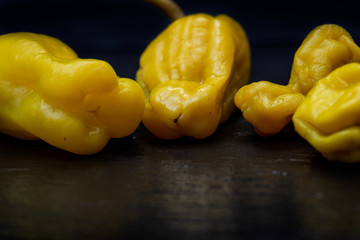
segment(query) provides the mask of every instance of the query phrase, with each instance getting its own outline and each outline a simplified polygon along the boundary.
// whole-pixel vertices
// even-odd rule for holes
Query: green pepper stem
[[[144,1],[154,5],[155,6],[165,13],[171,20],[171,21],[175,21],[175,20],[184,16],[184,13],[180,7],[172,0],[144,0]]]

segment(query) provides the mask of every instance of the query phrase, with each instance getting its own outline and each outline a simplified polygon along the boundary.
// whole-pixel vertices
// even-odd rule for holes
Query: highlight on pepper
[[[294,113],[309,91],[313,88],[314,84],[337,68],[351,62],[360,62],[360,48],[356,45],[348,32],[340,26],[331,24],[327,24],[319,26],[309,33],[295,54],[292,67],[289,83],[285,86],[265,81],[255,82],[241,88],[236,94],[234,100],[236,105],[243,113],[244,118],[253,125],[256,132],[262,136],[268,136],[277,134],[280,131],[290,122]]]
[[[240,87],[248,83],[250,71],[250,49],[248,40],[245,32],[241,25],[227,15],[221,15],[214,17],[207,14],[193,14],[178,19],[171,24],[150,43],[140,58],[140,67],[135,78],[145,92],[145,110],[143,120],[143,125],[159,138],[166,139],[174,139],[184,136],[188,136],[200,139],[205,138],[213,134],[220,123],[226,121],[236,108],[233,99],[235,94]]]
[[[139,126],[144,110],[144,95],[142,89],[135,81],[125,78],[119,78],[112,67],[105,61],[90,59],[80,59],[72,49],[60,40],[49,36],[32,33],[11,33],[0,36],[0,132],[22,139],[41,139],[54,146],[78,154],[93,154],[102,150],[110,138],[120,138],[129,135]]]

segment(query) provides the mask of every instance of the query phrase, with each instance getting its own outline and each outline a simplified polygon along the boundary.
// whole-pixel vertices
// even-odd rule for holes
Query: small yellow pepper
[[[23,139],[42,139],[52,145],[77,154],[92,154],[100,151],[112,137],[117,138],[129,135],[136,129],[142,118],[144,107],[144,96],[141,87],[133,80],[122,78],[118,78],[113,68],[105,61],[90,59],[80,59],[72,49],[59,40],[49,36],[31,33],[13,33],[0,36],[0,131],[15,137]]]
[[[329,160],[347,162],[360,162],[360,63],[350,63],[337,69],[319,81],[308,94],[296,111],[293,117],[294,126],[296,131],[319,151]]]
[[[143,119],[144,125],[156,136],[163,139],[175,139],[185,135],[200,139],[210,136],[216,129],[220,123],[225,121],[236,108],[233,101],[234,95],[239,88],[248,82],[250,69],[250,49],[247,37],[242,27],[233,19],[225,15],[220,15],[215,17],[205,14],[194,14],[176,20],[155,39],[149,45],[142,55],[140,61],[140,65],[136,79],[145,92],[145,111]]]
[[[297,108],[309,91],[319,79],[323,78],[337,68],[347,63],[360,61],[360,48],[356,45],[348,32],[339,26],[328,24],[319,26],[309,33],[295,54],[290,79],[288,85],[284,86],[265,81],[256,82],[243,87],[236,93],[234,101],[237,107],[243,112],[244,118],[252,124],[256,132],[262,136],[267,136],[276,134],[288,124]]]

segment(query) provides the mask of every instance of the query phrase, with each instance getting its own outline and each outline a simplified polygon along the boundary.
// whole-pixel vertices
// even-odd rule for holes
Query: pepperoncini
[[[337,69],[319,81],[308,94],[296,111],[293,117],[294,126],[296,131],[319,151],[329,160],[335,161],[352,162],[360,162],[360,111],[359,107],[360,103],[360,63],[350,63]]]
[[[80,59],[72,49],[59,40],[49,36],[31,33],[13,33],[0,36],[0,131],[15,137],[23,139],[41,139],[52,145],[77,154],[92,154],[101,150],[112,137],[117,138],[129,135],[136,129],[142,118],[144,107],[144,97],[143,92],[139,85],[133,80],[118,77],[112,67],[105,61],[90,59]]]
[[[246,34],[242,27],[233,19],[225,15],[220,15],[215,17],[205,14],[194,14],[176,20],[155,39],[149,45],[141,56],[139,68],[136,79],[145,92],[145,110],[143,120],[144,125],[159,138],[166,139],[175,139],[185,135],[200,139],[210,136],[216,129],[220,123],[225,121],[236,108],[233,101],[233,97],[238,89],[248,82],[250,69],[250,48]]]
[[[253,125],[256,132],[262,136],[267,136],[276,134],[288,124],[297,108],[303,100],[306,95],[318,80],[324,77],[337,68],[347,63],[360,61],[360,48],[356,45],[348,32],[339,26],[328,24],[319,26],[309,33],[295,54],[290,79],[288,85],[284,86],[264,81],[256,82],[242,87],[236,94],[234,100],[237,107],[242,110],[245,119]]]

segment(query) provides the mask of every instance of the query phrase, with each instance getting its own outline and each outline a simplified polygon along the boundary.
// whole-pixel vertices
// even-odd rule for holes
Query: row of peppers
[[[114,70],[107,62],[93,59],[80,59],[72,49],[60,40],[49,36],[31,33],[11,33],[0,36],[0,132],[22,139],[41,139],[56,147],[78,154],[93,154],[102,150],[111,138],[120,138],[132,134],[141,122],[156,136],[163,139],[174,139],[185,136],[203,139],[214,133],[220,123],[225,122],[237,107],[243,112],[244,118],[252,124],[256,132],[262,136],[275,135],[292,120],[296,131],[329,160],[348,162],[360,162],[360,107],[360,48],[356,45],[348,32],[336,25],[322,25],[313,30],[305,39],[295,54],[289,83],[285,86],[263,81],[248,84],[250,72],[250,48],[247,36],[241,25],[227,15],[211,16],[207,14],[194,14],[177,19],[149,44],[140,58],[140,67],[136,75],[136,81],[118,77]]]

